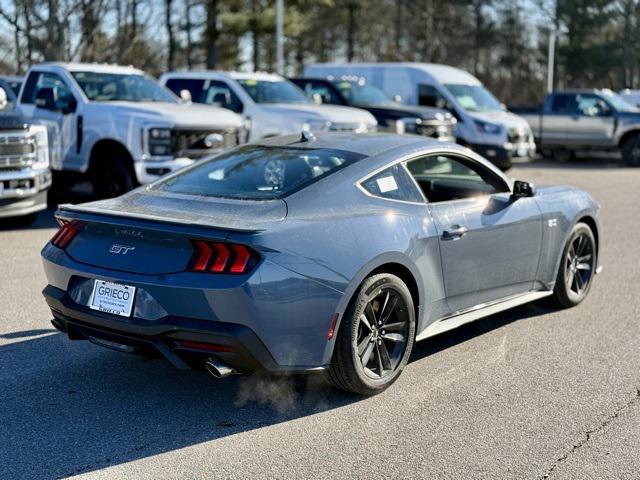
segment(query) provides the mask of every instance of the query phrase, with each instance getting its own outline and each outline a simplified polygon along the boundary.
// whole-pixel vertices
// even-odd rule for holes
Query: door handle
[[[455,240],[460,238],[465,235],[469,231],[466,227],[458,225],[454,225],[445,231],[444,229],[442,236],[443,240]]]

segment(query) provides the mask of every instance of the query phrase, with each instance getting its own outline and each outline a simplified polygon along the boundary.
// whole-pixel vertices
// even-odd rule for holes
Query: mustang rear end
[[[163,180],[157,188],[142,188],[119,198],[77,206],[61,206],[56,215],[61,228],[41,252],[48,281],[44,294],[54,316],[53,324],[72,339],[83,339],[121,351],[146,355],[160,353],[180,369],[200,365],[210,358],[210,371],[298,373],[322,370],[331,362],[331,346],[327,336],[335,320],[336,308],[343,295],[339,288],[298,273],[287,267],[283,246],[292,238],[284,226],[288,208],[285,201],[272,195],[268,182],[280,182],[279,163],[257,164],[260,173],[257,198],[248,198],[242,189],[247,179],[255,182],[254,157],[269,158],[262,150],[249,147],[246,154],[229,153],[232,163],[241,158],[240,165],[226,165],[224,175],[218,168],[224,158],[176,176],[177,182]],[[216,178],[225,176],[219,188],[237,180],[238,199],[228,192],[221,196],[200,194],[200,182],[209,189],[218,186]],[[318,155],[313,167],[318,170],[341,164],[345,159]],[[310,170],[307,163],[312,155],[296,153],[303,168],[291,171],[298,175]],[[280,159],[283,152],[273,151],[273,155]]]
[[[116,350],[146,355],[160,353],[179,369],[203,364],[212,355],[237,372],[299,373],[320,370],[331,360],[326,339],[341,292],[287,270],[270,260],[279,253],[261,245],[259,231],[193,227],[176,223],[162,223],[62,208],[57,217],[62,226],[42,252],[48,284],[43,293],[54,317],[53,325],[73,339],[85,339]],[[250,205],[255,220],[261,215],[264,221],[279,222],[285,211],[283,202],[275,201],[275,205]],[[237,205],[217,206],[218,223],[224,224],[225,210],[228,218],[235,216],[242,207]],[[247,213],[247,225],[252,222],[251,214]],[[309,309],[309,298],[313,298],[313,309]]]

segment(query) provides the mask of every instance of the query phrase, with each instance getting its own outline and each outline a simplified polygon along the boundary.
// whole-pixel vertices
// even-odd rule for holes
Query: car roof
[[[129,74],[144,75],[144,72],[131,66],[125,66],[113,64],[96,63],[62,62],[42,62],[44,63],[34,64],[32,68],[37,69],[40,67],[57,67],[72,72],[93,72],[100,73],[123,74]]]
[[[281,81],[285,79],[279,75],[266,72],[254,72],[250,73],[231,71],[205,70],[199,71],[174,71],[166,73],[161,77],[166,78],[188,78],[192,79],[207,78],[215,78],[224,77],[236,80],[243,80],[274,81]]]
[[[415,135],[400,135],[389,133],[362,134],[350,133],[324,133],[311,135],[309,140],[304,139],[302,132],[300,134],[281,136],[266,139],[252,143],[256,145],[275,147],[288,147],[314,149],[322,148],[340,150],[356,153],[369,157],[377,156],[389,150],[407,147],[441,147],[443,143],[433,139]],[[463,151],[465,149],[454,144],[450,145]]]
[[[554,95],[559,94],[571,94],[602,93],[616,93],[611,90],[604,88],[599,89],[597,88],[573,88],[571,89],[567,89],[557,90],[553,92]]]
[[[333,68],[348,71],[352,68],[357,76],[357,70],[363,68],[388,69],[411,69],[420,71],[430,76],[436,81],[440,83],[474,85],[481,85],[481,82],[473,75],[466,71],[458,68],[443,64],[412,62],[387,62],[385,63],[351,63],[347,64],[341,63],[318,63],[309,65],[308,70],[312,72],[309,76],[317,75],[314,68],[331,70]]]

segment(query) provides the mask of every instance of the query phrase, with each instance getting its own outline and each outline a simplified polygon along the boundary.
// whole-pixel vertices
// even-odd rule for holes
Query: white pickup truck
[[[27,120],[13,110],[11,104],[7,102],[8,95],[4,88],[0,87],[0,218],[19,217],[28,222],[34,219],[38,212],[46,208],[47,204],[47,190],[51,184],[51,174],[49,167],[47,132],[45,126],[29,124]]]
[[[242,135],[242,118],[228,110],[209,106],[184,104],[175,95],[139,70],[129,67],[99,64],[65,63],[42,63],[32,66],[27,74],[19,95],[16,108],[25,118],[35,120],[48,127],[51,166],[54,173],[54,188],[63,189],[68,180],[88,176],[93,185],[95,196],[102,198],[116,196],[140,184],[151,182],[165,174],[183,167],[202,157],[236,145]]]
[[[351,132],[360,133],[375,132],[377,128],[377,121],[370,113],[362,109],[344,106],[316,104],[306,96],[304,92],[291,82],[278,75],[260,72],[250,73],[210,71],[199,72],[170,72],[160,76],[160,82],[182,97],[191,98],[193,102],[224,107],[243,116],[247,133],[247,140],[252,141],[268,137],[296,133],[306,130],[314,132]]]

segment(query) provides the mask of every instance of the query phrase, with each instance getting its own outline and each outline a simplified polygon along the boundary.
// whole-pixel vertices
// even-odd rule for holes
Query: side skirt
[[[419,334],[415,337],[417,342],[439,334],[456,328],[460,326],[491,315],[502,311],[552,295],[553,291],[535,291],[508,297],[496,301],[483,304],[458,312],[453,315],[443,318],[432,323]]]

